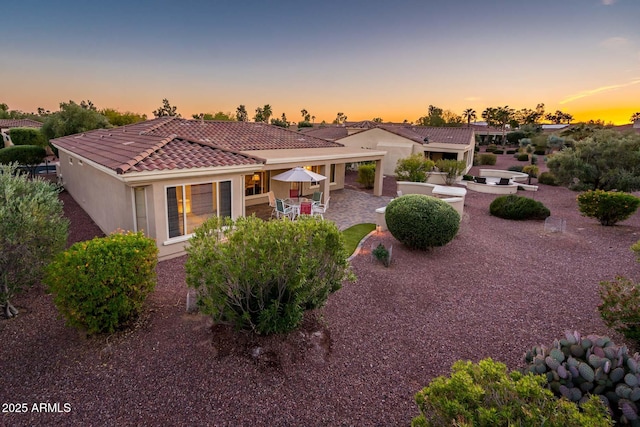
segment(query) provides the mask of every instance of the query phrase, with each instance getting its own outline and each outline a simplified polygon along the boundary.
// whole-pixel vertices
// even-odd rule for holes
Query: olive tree
[[[58,192],[53,184],[41,179],[31,179],[19,173],[15,165],[0,165],[0,304],[5,317],[12,318],[19,312],[9,301],[25,287],[32,285],[40,279],[46,266],[56,254],[64,249],[68,233],[68,220],[63,217],[62,203],[58,198]]]
[[[428,176],[435,164],[434,162],[418,152],[407,157],[398,160],[395,172],[397,181],[422,182],[427,182]]]

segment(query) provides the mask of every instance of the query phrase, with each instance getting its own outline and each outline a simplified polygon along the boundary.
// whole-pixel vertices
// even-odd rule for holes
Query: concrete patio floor
[[[325,220],[330,220],[335,222],[341,231],[351,226],[362,223],[376,223],[376,209],[387,205],[392,198],[388,196],[374,196],[366,192],[348,189],[332,191],[330,194],[330,202],[327,211],[324,215]],[[271,217],[272,208],[265,204],[251,206],[246,208],[246,215],[250,217],[254,212],[257,217],[267,220]]]

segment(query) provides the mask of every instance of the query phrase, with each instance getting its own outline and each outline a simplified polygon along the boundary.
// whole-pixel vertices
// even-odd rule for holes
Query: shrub
[[[520,140],[525,138],[527,137],[527,133],[522,131],[514,131],[506,134],[507,141],[511,144],[517,144]]]
[[[548,208],[544,206],[541,202],[522,196],[513,194],[497,197],[490,205],[490,214],[504,219],[523,220],[533,219],[542,220],[550,216],[550,212]]]
[[[459,176],[465,171],[466,167],[466,162],[462,160],[441,159],[436,162],[436,166],[440,172],[446,173],[445,181],[446,185],[453,185]]]
[[[545,388],[545,377],[531,374],[525,375],[516,371],[508,373],[505,365],[488,358],[476,363],[460,361],[454,363],[450,377],[437,377],[428,386],[417,393],[415,399],[421,414],[412,421],[412,426],[534,426],[538,425],[553,426],[611,426],[612,422],[602,402],[596,397],[586,400],[581,407],[564,399],[557,399],[552,392]]]
[[[511,155],[516,154],[517,152],[517,150],[513,149],[508,149],[507,151],[506,149],[506,154]]]
[[[43,162],[46,156],[46,149],[40,146],[30,145],[19,145],[11,146],[0,150],[0,164],[6,164],[17,163],[20,165],[29,166],[33,166]]]
[[[314,126],[313,123],[312,123],[308,121],[301,121],[297,123],[297,127],[299,128],[308,127],[312,127]]]
[[[543,148],[536,147],[536,149],[534,149],[533,154],[538,155],[544,155],[546,154],[546,150],[547,149]]]
[[[146,237],[142,232],[117,232],[108,236],[74,244],[66,252],[59,254],[48,268],[45,280],[50,292],[54,294],[54,302],[69,325],[84,329],[89,334],[114,332],[133,320],[140,314],[144,302],[156,285],[157,248],[154,240]]]
[[[554,186],[557,186],[558,184],[554,175],[550,172],[542,172],[538,177],[538,182],[542,184]]]
[[[425,250],[432,247],[443,246],[453,239],[458,232],[460,221],[460,216],[456,210],[447,203],[434,197],[415,194],[411,194],[394,199],[387,206],[385,212],[385,219],[390,233],[401,242],[413,249]]]
[[[545,375],[548,382],[548,386],[555,395],[564,397],[574,402],[584,401],[589,394],[599,397],[609,408],[615,421],[623,423],[638,419],[638,404],[640,404],[640,389],[638,382],[640,359],[639,354],[630,355],[626,346],[617,346],[607,337],[592,335],[583,338],[578,332],[566,332],[564,338],[554,341],[550,347],[537,346],[526,352],[525,360],[528,365],[524,371]]]
[[[372,255],[377,259],[382,262],[385,267],[389,267],[390,263],[390,253],[382,243],[379,243],[377,247],[372,251]]]
[[[529,154],[525,153],[520,153],[519,155],[518,153],[517,160],[520,161],[529,161]]]
[[[497,156],[495,154],[489,153],[483,153],[478,155],[478,163],[481,165],[495,165],[497,160]]]
[[[504,150],[502,149],[497,149],[492,152],[497,155],[504,154]]]
[[[462,180],[465,181],[472,181],[474,180],[474,176],[472,175],[465,174],[464,176],[463,174]]]
[[[375,164],[361,164],[358,168],[358,176],[356,181],[362,185],[367,189],[373,188],[375,181]]]
[[[532,154],[530,160],[530,164],[532,165],[536,165],[538,161],[538,158],[536,154]]]
[[[68,220],[64,218],[62,202],[58,199],[58,192],[52,184],[39,178],[31,179],[17,173],[16,165],[7,166],[3,164],[0,169],[0,307],[6,318],[14,317],[19,312],[9,301],[23,289],[39,281],[47,264],[65,247],[68,233]]]
[[[34,145],[44,147],[47,143],[46,139],[39,129],[33,128],[12,128],[9,132],[10,137],[11,141],[14,145]]]
[[[432,170],[435,164],[432,160],[426,158],[421,154],[417,153],[398,160],[395,172],[397,181],[422,182],[426,182],[428,178],[428,175]]]
[[[497,145],[495,144],[489,144],[486,148],[486,152],[490,153],[494,152],[497,148]]]
[[[513,165],[515,166],[510,166],[508,169],[508,171],[521,172],[523,171],[523,166],[519,165]]]
[[[595,218],[599,220],[602,225],[607,226],[613,225],[630,217],[637,210],[640,205],[640,198],[630,194],[612,191],[595,190],[591,190],[583,193],[577,197],[579,210],[583,216]]]
[[[529,176],[529,184],[531,178],[536,178],[539,172],[539,169],[537,165],[526,165],[528,166],[524,166],[522,172],[528,174]]]
[[[315,218],[302,218],[296,221],[280,220],[264,221],[253,217],[235,219],[212,217],[196,230],[187,249],[186,278],[188,286],[197,289],[199,307],[203,313],[210,315],[214,322],[231,324],[239,328],[251,330],[259,334],[282,333],[297,328],[303,319],[304,311],[321,307],[327,301],[329,294],[339,289],[343,280],[354,277],[349,270],[349,266],[342,236],[332,221],[320,221]]]

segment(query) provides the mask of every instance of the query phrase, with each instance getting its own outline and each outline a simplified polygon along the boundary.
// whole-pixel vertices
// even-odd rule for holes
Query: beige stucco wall
[[[413,146],[418,147],[420,146],[405,138],[394,134],[381,129],[370,129],[370,130],[351,135],[336,141],[347,146],[352,147],[386,151],[387,153],[383,159],[383,174],[386,175],[394,176],[398,160],[407,157],[415,152],[422,152]]]

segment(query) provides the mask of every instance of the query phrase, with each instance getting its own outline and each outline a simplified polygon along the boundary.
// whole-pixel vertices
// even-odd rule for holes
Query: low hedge
[[[495,165],[497,160],[497,156],[495,154],[491,153],[482,153],[477,156],[477,160],[479,165]]]
[[[490,214],[504,219],[523,220],[533,219],[542,220],[550,216],[550,212],[548,208],[538,201],[522,196],[512,194],[498,197],[490,204]]]
[[[520,153],[519,155],[518,153],[517,160],[520,161],[529,161],[529,154],[525,153]]]
[[[542,172],[538,177],[538,183],[548,185],[555,186],[559,185],[554,174],[550,172]]]

